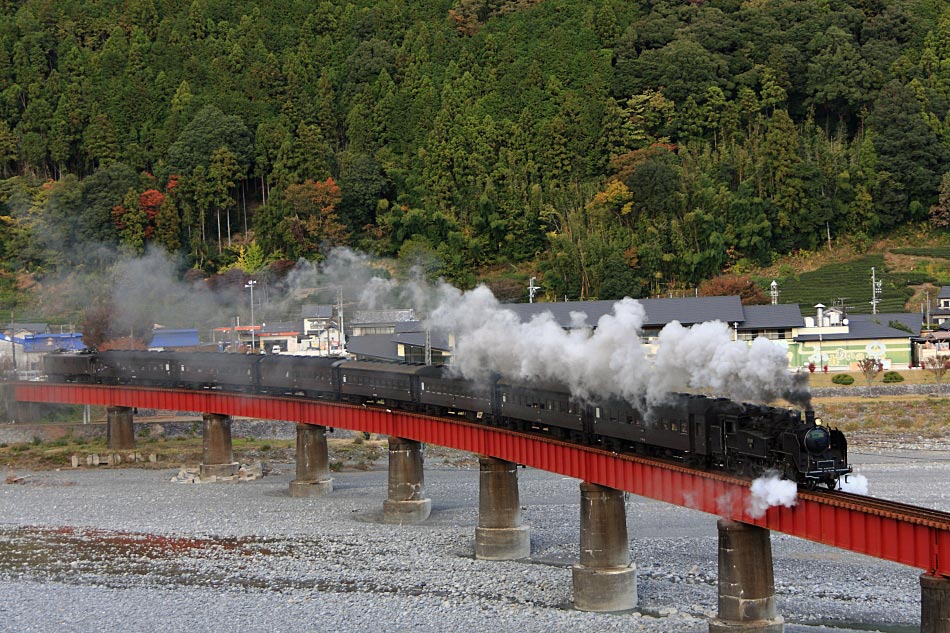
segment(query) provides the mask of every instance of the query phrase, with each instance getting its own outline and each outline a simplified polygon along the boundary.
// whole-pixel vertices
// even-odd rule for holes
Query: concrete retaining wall
[[[882,383],[879,379],[874,382],[872,387],[868,388],[862,376],[854,375],[855,383],[849,386],[829,388],[817,388],[812,390],[812,397],[844,397],[848,396],[919,395],[938,395],[937,385],[928,384]],[[950,381],[946,381],[943,387],[943,396],[950,396]]]

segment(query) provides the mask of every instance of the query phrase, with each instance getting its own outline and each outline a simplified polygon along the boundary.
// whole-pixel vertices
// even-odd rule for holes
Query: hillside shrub
[[[840,385],[850,385],[854,383],[854,379],[851,375],[847,374],[837,374],[832,379],[832,383]]]
[[[891,249],[891,253],[899,254],[922,257],[943,258],[950,258],[950,247],[907,247],[905,248],[899,248]]]
[[[894,383],[903,382],[904,378],[899,372],[893,371],[889,371],[884,374],[883,379],[883,383]]]
[[[837,297],[864,297],[869,286],[872,266],[876,268],[882,284],[881,302],[877,308],[882,312],[902,312],[906,301],[910,298],[913,292],[908,283],[918,284],[934,278],[924,273],[913,272],[909,273],[887,272],[883,254],[873,254],[848,262],[827,265],[813,271],[801,274],[796,277],[778,279],[782,303],[799,303],[803,316],[811,316],[815,313],[813,307],[817,302],[828,304]],[[870,304],[855,302],[849,312],[860,313],[871,312]]]

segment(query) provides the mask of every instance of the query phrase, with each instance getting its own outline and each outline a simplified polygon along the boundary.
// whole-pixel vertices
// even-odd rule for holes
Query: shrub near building
[[[893,371],[889,371],[884,374],[883,379],[883,383],[896,383],[903,382],[904,378],[899,372]]]

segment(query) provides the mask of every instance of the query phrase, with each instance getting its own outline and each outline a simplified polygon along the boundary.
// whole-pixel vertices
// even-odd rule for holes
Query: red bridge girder
[[[16,383],[15,398],[22,401],[133,407],[211,413],[314,424],[400,437],[495,457],[621,490],[630,493],[748,523],[828,545],[926,570],[928,574],[950,577],[950,521],[940,516],[930,519],[906,517],[861,503],[859,496],[841,500],[835,496],[800,492],[794,508],[772,507],[761,517],[752,517],[747,510],[750,494],[748,483],[723,474],[698,471],[678,466],[536,436],[464,422],[398,411],[321,401],[210,391],[197,391],[119,386],[35,383]]]

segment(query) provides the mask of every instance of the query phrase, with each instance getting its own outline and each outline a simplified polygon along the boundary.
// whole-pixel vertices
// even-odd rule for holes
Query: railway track
[[[876,514],[882,517],[906,523],[910,523],[950,531],[950,513],[921,507],[884,499],[839,491],[799,491],[799,497],[816,501],[826,505]]]

